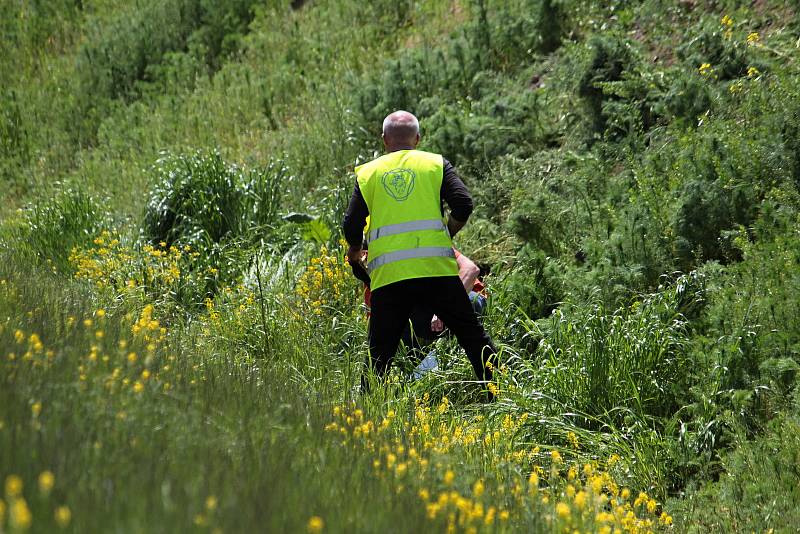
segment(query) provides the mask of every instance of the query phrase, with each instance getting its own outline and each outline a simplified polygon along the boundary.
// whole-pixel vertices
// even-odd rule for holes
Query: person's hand
[[[437,318],[439,317],[435,315],[434,314],[431,320],[431,330],[434,332],[438,333],[442,332],[444,328],[444,324],[441,319]]]
[[[362,250],[360,246],[357,247],[352,245],[348,248],[347,255],[347,259],[349,264],[354,264],[363,263],[363,259],[364,255]]]

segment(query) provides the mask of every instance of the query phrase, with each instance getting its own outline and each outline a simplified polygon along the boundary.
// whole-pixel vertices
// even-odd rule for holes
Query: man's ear
[[[420,138],[420,134],[418,133],[417,132],[414,145],[415,147],[419,144]]]
[[[382,133],[381,137],[383,142],[384,147],[388,146],[387,145],[385,134]]]

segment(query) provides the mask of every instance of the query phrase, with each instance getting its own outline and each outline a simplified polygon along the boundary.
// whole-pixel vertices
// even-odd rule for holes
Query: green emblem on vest
[[[395,200],[401,202],[406,200],[412,192],[415,184],[415,174],[412,170],[403,168],[397,168],[384,173],[382,177],[382,184],[387,193]]]

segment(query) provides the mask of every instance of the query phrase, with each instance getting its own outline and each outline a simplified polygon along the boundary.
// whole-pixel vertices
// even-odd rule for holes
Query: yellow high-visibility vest
[[[355,169],[358,185],[369,209],[370,219],[366,236],[369,248],[368,268],[372,290],[402,280],[425,277],[458,276],[458,269],[450,236],[442,214],[440,193],[443,179],[443,159],[441,155],[415,150],[401,150],[384,155]]]

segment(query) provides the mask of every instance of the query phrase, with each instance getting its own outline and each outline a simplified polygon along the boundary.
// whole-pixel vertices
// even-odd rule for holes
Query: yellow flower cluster
[[[320,252],[319,256],[312,258],[297,283],[295,291],[302,304],[314,314],[319,316],[323,314],[327,306],[339,306],[342,302],[345,287],[349,276],[345,268],[345,263],[342,257],[329,253],[327,247],[323,245]],[[343,304],[350,305],[348,301]]]
[[[142,340],[146,344],[148,351],[153,352],[159,343],[163,342],[167,333],[167,329],[161,325],[159,321],[153,318],[154,306],[149,304],[142,309],[139,319],[132,325],[131,330],[135,337]]]
[[[149,387],[155,390],[168,391],[173,387],[167,377],[172,375],[172,362],[176,361],[174,355],[156,355],[157,350],[165,342],[167,331],[153,316],[155,307],[147,304],[136,319],[131,315],[126,315],[123,319],[129,326],[133,335],[131,339],[120,339],[116,345],[110,345],[105,338],[104,331],[106,313],[104,309],[95,310],[94,317],[80,321],[74,316],[67,317],[66,329],[84,328],[83,335],[91,339],[89,349],[85,356],[74,360],[78,380],[84,390],[97,380],[108,393],[129,391],[135,394],[141,394]],[[7,353],[6,359],[14,365],[28,363],[34,368],[49,369],[57,357],[55,351],[46,349],[37,333],[27,334],[20,329],[15,329],[14,334],[15,342],[27,349],[20,358],[15,351]],[[30,408],[34,427],[38,426],[40,417],[46,410],[41,401],[31,400]],[[119,412],[118,419],[125,420],[124,412]],[[182,380],[182,374],[174,375],[174,380]],[[192,379],[191,384],[196,385],[196,379]],[[199,367],[195,366],[192,371],[198,371]],[[10,373],[16,372],[12,366]]]
[[[37,333],[26,334],[22,329],[14,329],[14,341],[19,347],[22,356],[19,356],[15,350],[10,351],[6,356],[8,361],[15,361],[19,358],[25,362],[29,362],[35,367],[48,367],[52,362],[55,357],[54,351],[45,349],[40,337]]]
[[[377,475],[387,479],[399,494],[409,490],[412,485],[419,485],[416,492],[429,520],[445,524],[448,532],[471,532],[495,528],[505,521],[543,521],[551,525],[554,532],[580,531],[642,533],[671,526],[672,519],[655,500],[643,493],[632,502],[630,490],[621,487],[612,474],[612,468],[622,460],[614,454],[604,463],[569,460],[556,448],[544,454],[541,448],[515,442],[515,437],[528,418],[507,416],[490,421],[479,415],[468,418],[456,412],[446,398],[431,407],[427,396],[416,402],[413,416],[406,421],[399,419],[391,409],[381,419],[369,420],[361,409],[333,408],[333,420],[325,427],[326,431],[341,436],[343,445],[361,447],[374,455],[373,466]],[[516,469],[503,469],[505,473],[530,473],[523,478],[496,479],[497,488],[487,492],[487,481],[482,478],[468,482],[468,477],[459,476],[457,458],[470,457],[496,465],[516,465]],[[572,449],[579,449],[578,436],[570,431],[566,439]]]
[[[10,532],[20,532],[28,530],[31,526],[33,521],[33,515],[23,494],[24,486],[22,478],[14,474],[10,474],[5,478],[4,489],[5,499],[0,498],[0,532],[6,531],[6,523]],[[55,478],[52,472],[45,470],[38,477],[39,490],[42,497],[48,498],[55,484]],[[55,523],[62,528],[66,528],[71,520],[71,513],[67,505],[56,506],[53,515]]]
[[[723,30],[723,34],[726,39],[730,39],[732,35],[733,28],[734,22],[732,18],[728,15],[724,15],[721,19],[720,23]]]
[[[155,246],[148,244],[142,247],[141,253],[136,253],[132,248],[122,245],[119,238],[104,230],[94,241],[91,247],[84,249],[73,248],[69,260],[75,270],[75,278],[88,280],[100,288],[113,287],[120,289],[131,289],[144,285],[158,285],[173,286],[183,278],[183,264],[196,258],[201,254],[192,251],[188,245],[182,247],[168,246],[164,241]]]
[[[209,527],[216,522],[216,511],[219,503],[217,497],[213,495],[206,496],[204,510],[205,511],[195,514],[193,521],[194,525],[198,527]],[[219,526],[211,529],[212,534],[218,534],[222,532]]]
[[[105,230],[93,240],[93,246],[86,249],[73,248],[69,257],[69,262],[75,269],[75,278],[89,280],[101,289],[112,284],[116,276],[124,267],[132,262],[134,258],[130,251],[121,246],[120,241],[117,237],[113,237],[109,231]]]
[[[318,534],[322,532],[324,528],[324,522],[322,518],[318,516],[313,516],[308,520],[307,527],[307,532],[310,534]]]

